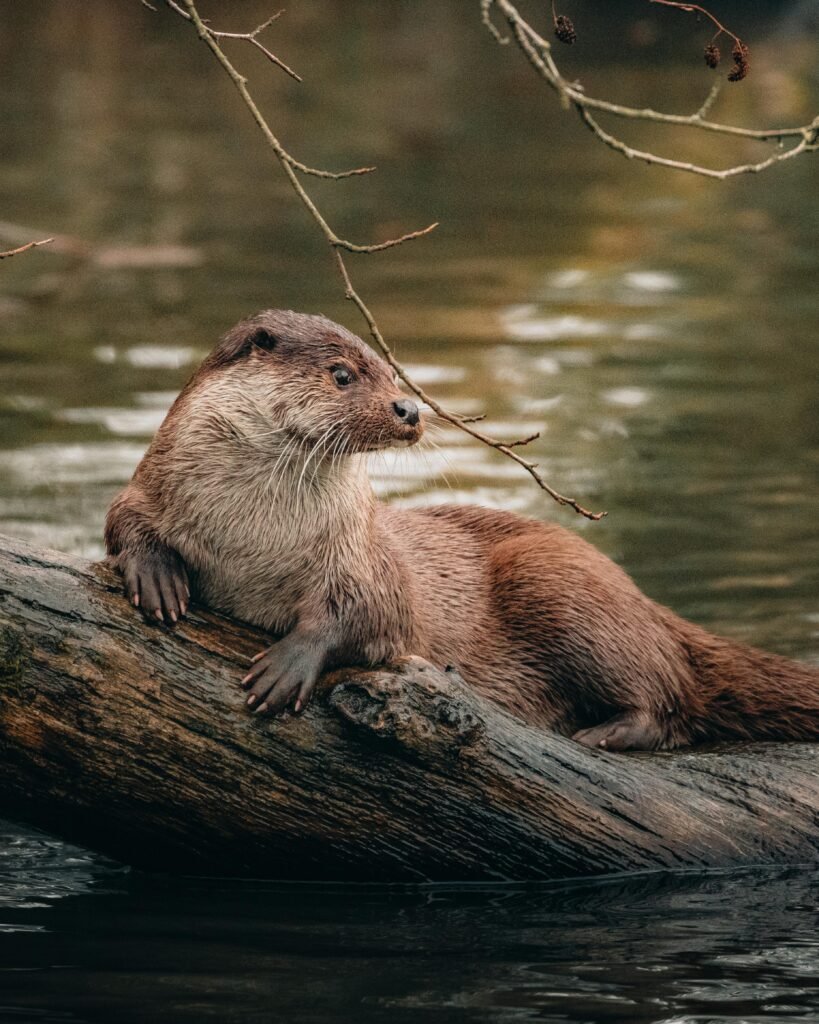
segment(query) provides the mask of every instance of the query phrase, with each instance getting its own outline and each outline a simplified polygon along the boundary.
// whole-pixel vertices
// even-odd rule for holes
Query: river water
[[[595,525],[556,508],[512,464],[450,430],[435,431],[435,446],[377,459],[372,470],[379,493],[395,502],[476,501],[562,522],[585,535],[626,567],[648,594],[717,632],[806,660],[819,662],[819,345],[819,181],[815,156],[761,174],[718,183],[629,162],[602,146],[545,92],[513,48],[500,49],[481,29],[473,2],[294,0],[268,37],[270,45],[305,77],[298,86],[240,43],[229,44],[281,138],[301,160],[329,168],[377,164],[370,178],[314,183],[314,193],[333,226],[356,241],[377,240],[439,220],[435,234],[393,252],[350,260],[354,278],[402,359],[421,382],[453,409],[486,412],[492,431],[509,437],[543,431],[530,449],[552,484],[609,516]],[[0,264],[0,533],[97,557],[105,505],[128,477],[174,394],[208,346],[236,319],[266,305],[320,311],[361,332],[314,225],[294,202],[231,87],[183,22],[133,3],[0,0],[0,248],[56,233],[56,244]],[[818,875],[809,869],[735,875],[623,878],[519,890],[330,888],[147,877],[9,823],[0,832],[0,1021],[481,1020],[714,1022],[819,1020]],[[700,61],[707,31],[687,14],[622,0],[597,11],[579,0],[570,12],[582,39],[559,53],[567,75],[614,99],[691,113],[713,80]],[[713,114],[742,124],[802,124],[819,110],[815,3],[722,3],[719,14],[752,45],[753,71],[745,83],[725,87]],[[633,144],[720,166],[767,156],[764,146],[633,125]],[[228,30],[253,26],[270,12],[257,2],[202,6]]]

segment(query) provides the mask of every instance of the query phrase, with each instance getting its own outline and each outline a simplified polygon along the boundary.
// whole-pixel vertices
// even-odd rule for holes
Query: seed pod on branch
[[[728,80],[734,82],[743,80],[748,74],[750,69],[749,60],[749,48],[737,38],[732,53],[732,57],[735,66],[728,76]]]
[[[577,35],[571,19],[564,15],[560,15],[555,18],[555,35],[561,42],[570,45],[576,43]]]
[[[721,58],[721,53],[719,48],[716,44],[712,43],[705,47],[704,56],[706,65],[711,69],[715,69],[719,65]]]

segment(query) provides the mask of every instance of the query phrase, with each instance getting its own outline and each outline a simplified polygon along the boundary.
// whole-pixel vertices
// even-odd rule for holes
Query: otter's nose
[[[412,426],[417,425],[420,417],[418,406],[416,402],[408,398],[404,398],[393,403],[393,409],[399,419]]]

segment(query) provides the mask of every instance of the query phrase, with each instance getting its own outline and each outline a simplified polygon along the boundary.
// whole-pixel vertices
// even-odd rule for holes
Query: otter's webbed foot
[[[158,545],[153,547],[122,551],[117,561],[124,578],[126,594],[131,603],[141,610],[147,620],[169,623],[175,623],[186,614],[190,598],[190,590],[187,572],[181,556],[173,549],[165,545]]]
[[[662,746],[664,737],[660,725],[653,716],[644,711],[628,711],[614,717],[600,725],[578,731],[571,738],[584,746],[612,751],[622,751],[639,749],[654,750]]]
[[[295,631],[253,658],[253,667],[240,683],[249,693],[246,704],[257,713],[273,712],[280,713],[292,704],[293,710],[297,713],[304,709],[313,691],[326,657],[325,647],[316,636],[301,634]]]

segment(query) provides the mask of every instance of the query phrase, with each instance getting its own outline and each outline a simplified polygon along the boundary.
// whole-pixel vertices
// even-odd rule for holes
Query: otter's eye
[[[331,370],[334,381],[338,387],[345,387],[351,384],[354,379],[353,373],[345,367],[336,367]]]

